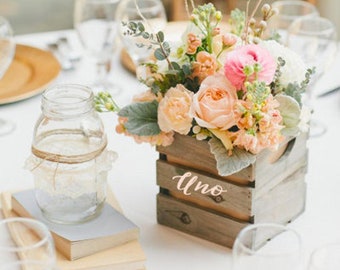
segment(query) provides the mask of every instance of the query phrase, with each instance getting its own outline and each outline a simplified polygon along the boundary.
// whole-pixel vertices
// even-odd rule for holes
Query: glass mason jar
[[[90,88],[84,86],[72,84],[64,84],[49,88],[42,94],[42,113],[35,126],[32,147],[32,154],[26,162],[26,168],[32,171],[34,176],[36,201],[45,217],[52,222],[69,224],[82,222],[92,219],[100,213],[106,198],[107,173],[111,168],[116,153],[106,150],[107,140],[102,122],[94,107],[94,96]]]

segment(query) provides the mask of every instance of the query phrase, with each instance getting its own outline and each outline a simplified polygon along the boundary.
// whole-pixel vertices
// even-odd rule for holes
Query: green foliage
[[[274,79],[270,86],[272,91],[273,95],[276,95],[282,93],[291,97],[295,99],[301,107],[302,105],[302,95],[306,90],[310,82],[312,76],[315,72],[315,68],[311,68],[306,70],[305,78],[302,82],[298,83],[299,82],[293,82],[284,87],[280,84],[280,76],[282,75],[281,68],[285,65],[285,61],[280,57],[278,59],[278,63],[276,71],[274,77]]]
[[[131,21],[127,23],[126,22],[122,22],[123,26],[124,26],[128,29],[123,33],[126,35],[130,35],[136,37],[142,37],[150,43],[146,44],[142,43],[135,44],[139,47],[143,47],[147,46],[148,49],[155,47],[154,55],[156,59],[161,61],[167,59],[171,52],[169,44],[164,39],[164,33],[161,31],[155,34],[147,31],[146,30],[144,26],[141,22],[136,23],[136,22]]]
[[[127,118],[127,122],[124,125],[128,132],[135,135],[144,136],[151,136],[159,134],[161,131],[158,125],[157,121],[157,117],[158,101],[153,101],[151,102],[145,102],[133,103],[124,107],[118,113],[119,116]]]
[[[220,140],[213,136],[209,141],[210,149],[211,153],[213,153],[215,157],[217,163],[217,167],[219,175],[223,176],[227,176],[237,172],[247,167],[252,164],[256,161],[256,156],[250,153],[243,149],[237,148],[233,148],[232,155],[228,155],[228,152]]]
[[[117,112],[119,111],[119,107],[118,106],[113,99],[110,93],[106,92],[99,92],[94,98],[94,104],[96,111],[101,112]]]
[[[162,74],[157,73],[162,79],[154,80],[150,87],[152,92],[157,95],[158,91],[164,95],[171,87],[175,87],[177,84],[181,84],[194,93],[198,91],[199,87],[199,83],[198,78],[190,78],[191,72],[191,68],[189,64],[185,64],[181,65],[175,62],[170,62],[174,68],[167,71]]]
[[[230,16],[229,23],[231,27],[231,33],[232,33],[238,36],[242,36],[241,35],[244,30],[245,24],[245,12],[242,11],[238,9],[234,9],[233,11],[232,9]]]
[[[286,95],[290,96],[296,100],[301,107],[302,105],[301,97],[304,92],[305,92],[310,81],[312,75],[315,71],[314,67],[313,69],[308,69],[305,75],[305,80],[304,80],[299,84],[296,82],[288,84],[289,85],[285,88],[283,90]]]
[[[265,82],[255,81],[252,83],[246,83],[247,91],[247,99],[251,100],[254,103],[260,105],[265,101],[270,93],[270,88],[267,86],[266,86]]]
[[[217,26],[222,19],[222,14],[221,12],[216,10],[216,9],[212,3],[208,3],[208,4],[201,5],[196,7],[193,11],[191,18],[191,20],[201,32],[202,33],[204,37],[202,40],[202,44],[201,49],[210,53],[212,52],[212,45],[213,31]]]

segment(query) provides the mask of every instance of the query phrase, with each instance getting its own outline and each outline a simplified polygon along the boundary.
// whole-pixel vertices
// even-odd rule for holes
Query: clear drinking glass
[[[53,239],[47,227],[41,222],[40,222],[33,219],[16,217],[5,219],[0,221],[0,269],[22,269],[20,268],[8,268],[12,265],[19,264],[24,264],[27,262],[36,262],[45,266],[45,269],[53,269],[56,265],[56,257]]]
[[[272,4],[272,8],[276,8],[279,13],[272,17],[269,21],[269,25],[268,26],[271,31],[276,31],[280,36],[280,42],[284,44],[286,40],[287,36],[287,32],[290,25],[293,21],[299,18],[306,17],[316,17],[320,15],[315,5],[305,1],[298,1],[276,1]]]
[[[328,19],[321,17],[306,17],[297,19],[293,22],[288,29],[288,33],[286,41],[287,46],[300,55],[308,67],[315,67],[315,74],[313,74],[312,79],[308,87],[305,97],[304,104],[313,110],[315,99],[315,91],[318,86],[317,82],[321,79],[327,69],[331,64],[335,58],[338,46],[337,41],[337,33],[334,24]],[[310,125],[310,136],[312,137],[321,135],[326,132],[326,127],[313,116]]]
[[[15,44],[13,36],[13,32],[11,27],[9,23],[5,18],[0,16],[0,80],[4,75],[11,63],[13,59],[15,52]],[[6,119],[0,118],[0,136],[11,133],[15,127],[14,123]]]
[[[74,17],[74,26],[81,42],[85,50],[89,57],[95,60],[97,68],[97,77],[91,87],[94,91],[108,91],[112,95],[116,95],[121,91],[120,87],[108,79],[108,75],[111,69],[111,62],[116,44],[117,24],[116,11],[119,1],[120,0],[75,0]]]
[[[262,224],[256,224],[245,227],[238,235],[233,246],[232,255],[233,253],[233,261],[232,270],[284,270],[301,270],[303,269],[301,240],[299,234],[293,230],[285,226],[277,224],[264,223]]]
[[[164,29],[167,23],[167,19],[164,7],[161,0],[122,0],[118,7],[117,12],[117,16],[121,22],[128,22],[132,21],[137,23],[142,22],[148,32],[155,33]],[[124,49],[126,49],[134,64],[136,68],[142,63],[149,59],[152,53],[148,47],[149,43],[142,37],[137,37],[126,35],[127,27],[120,23],[119,32],[123,45]],[[147,20],[144,21],[140,14]],[[136,6],[137,3],[138,9]],[[143,44],[144,46],[140,46]]]
[[[340,268],[340,242],[336,243],[331,243],[318,248],[314,250],[310,258],[309,264],[308,266],[308,270],[339,270]]]

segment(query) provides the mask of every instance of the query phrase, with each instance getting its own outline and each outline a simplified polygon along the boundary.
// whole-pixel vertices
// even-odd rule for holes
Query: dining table
[[[114,130],[117,123],[117,114],[110,112],[100,114],[108,139],[108,148],[116,152],[118,157],[108,175],[108,185],[113,192],[125,215],[140,228],[140,242],[146,256],[145,269],[150,270],[175,270],[190,269],[194,270],[231,269],[232,249],[192,236],[157,223],[156,196],[159,191],[156,181],[156,162],[158,154],[154,147],[148,144],[138,144],[130,137],[119,134]],[[305,263],[314,249],[327,243],[340,242],[340,90],[330,94],[315,98],[312,118],[321,121],[327,128],[326,134],[316,137],[310,137],[307,142],[308,152],[308,168],[305,178],[307,185],[307,197],[304,212],[287,225],[297,231],[301,236],[303,247],[303,256]],[[0,117],[11,120],[15,125],[14,132],[0,137],[0,192],[29,188],[34,188],[33,174],[25,166],[25,162],[30,155],[34,128],[41,113],[41,91],[30,97],[0,105]],[[95,78],[95,65],[83,51],[74,29],[66,30],[28,34],[15,36],[16,43],[48,50],[48,44],[62,37],[67,37],[73,47],[81,56],[72,69],[61,70],[57,77],[44,87],[67,83],[88,85]],[[122,89],[114,98],[117,104],[122,107],[130,102],[133,96],[145,90],[145,86],[137,80],[135,75],[123,66],[120,59],[121,46],[119,41],[112,56],[110,79]],[[340,54],[336,54],[333,63],[317,83],[316,95],[336,87],[340,85]]]

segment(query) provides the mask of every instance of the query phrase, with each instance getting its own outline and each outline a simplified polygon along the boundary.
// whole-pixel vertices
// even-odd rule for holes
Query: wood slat
[[[225,246],[232,247],[235,237],[241,229],[248,225],[248,223],[238,221],[228,218],[224,215],[204,210],[198,207],[196,207],[188,203],[184,203],[179,200],[163,194],[157,194],[157,215],[158,223],[190,234],[216,243]]]
[[[198,205],[219,211],[223,213],[240,219],[247,220],[253,215],[252,204],[253,199],[252,199],[254,190],[250,187],[240,186],[219,179],[211,175],[204,174],[200,171],[195,170],[178,165],[174,165],[158,159],[157,164],[157,184],[161,187],[169,190],[172,196],[178,198],[192,202]],[[192,185],[188,191],[192,194],[190,195],[184,195],[183,192],[179,191],[177,187],[178,181],[172,179],[174,176],[183,175],[187,172],[191,172],[193,176],[198,177],[196,182],[200,182],[209,186],[210,188],[217,185],[221,186],[223,190],[228,190],[217,196],[212,196],[210,193],[202,195],[201,190],[194,190],[195,185]],[[184,183],[184,184],[188,182],[189,178]]]
[[[216,166],[216,160],[211,152],[207,141],[199,141],[192,137],[176,134],[174,142],[169,146],[165,147],[159,146],[157,150],[162,156],[161,158],[166,160],[171,163],[180,165],[202,171],[241,185],[255,186],[263,188],[265,192],[287,177],[299,168],[306,165],[308,152],[306,145],[308,137],[308,133],[302,133],[301,135],[286,142],[281,144],[280,148],[276,151],[265,150],[258,154],[256,162],[244,169],[234,174],[227,176],[219,176]],[[278,152],[283,154],[278,156]]]

